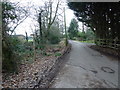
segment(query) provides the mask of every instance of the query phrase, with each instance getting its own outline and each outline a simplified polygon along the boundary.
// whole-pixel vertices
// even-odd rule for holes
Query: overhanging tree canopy
[[[79,21],[84,22],[85,22],[85,25],[92,28],[92,29],[95,33],[96,34],[96,38],[107,40],[110,39],[108,40],[119,40],[120,38],[119,25],[120,27],[120,3],[118,2],[68,2],[68,4],[69,8],[73,10],[75,15]],[[106,42],[108,41],[105,41],[105,44],[110,44]],[[120,43],[117,41],[116,44]],[[110,43],[114,43],[113,41]],[[108,46],[110,45],[106,45]]]

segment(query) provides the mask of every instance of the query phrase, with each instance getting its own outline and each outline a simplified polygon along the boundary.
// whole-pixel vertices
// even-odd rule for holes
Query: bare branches
[[[49,30],[51,26],[54,22],[58,13],[58,9],[60,4],[60,1],[58,0],[58,2],[57,2],[57,6],[55,7],[55,10],[53,8],[54,5],[53,5],[53,2],[50,0],[48,2],[45,2],[45,6],[43,7],[44,12],[43,13],[44,15],[43,18],[44,18],[45,22],[47,24],[47,29]],[[54,12],[55,11],[55,12]],[[53,14],[54,13],[54,14]]]
[[[1,2],[3,3],[3,10],[2,11],[3,19],[2,19],[4,23],[4,28],[7,27],[10,29],[6,31],[10,33],[8,34],[12,34],[19,25],[29,16],[29,12],[28,14],[29,8],[27,7],[23,7],[19,5],[20,3],[19,2],[13,3],[5,1]],[[8,3],[8,7],[7,5]],[[12,6],[9,6],[10,5]]]
[[[15,25],[17,26],[13,26],[15,27],[11,30],[11,35],[17,27],[19,25],[29,16],[27,16],[20,21],[21,22],[17,21],[19,22]]]
[[[55,20],[58,10],[59,4],[59,0],[56,7],[56,9],[55,14],[53,19],[50,25],[52,25]]]

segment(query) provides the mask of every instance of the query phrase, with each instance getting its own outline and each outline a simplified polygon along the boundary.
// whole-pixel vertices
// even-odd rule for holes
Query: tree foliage
[[[85,31],[87,32],[80,32],[79,30],[78,35],[78,39],[81,41],[94,40],[95,34],[94,36],[94,32],[90,29],[89,29],[87,30]]]
[[[73,18],[71,21],[70,25],[68,29],[68,31],[70,39],[74,39],[72,38],[77,37],[78,29],[78,21],[77,23],[76,19]]]
[[[68,5],[70,9],[74,10],[74,13],[78,20],[85,23],[86,26],[91,27],[91,28],[94,32],[96,36],[96,38],[105,39],[105,40],[108,39],[113,39],[111,40],[118,39],[119,41],[120,37],[119,27],[120,23],[120,2],[113,2],[115,3],[111,2],[68,2]],[[119,43],[118,41],[117,43]],[[107,42],[106,44],[108,44]]]
[[[13,35],[14,30],[18,27],[17,26],[21,24],[29,15],[29,9],[23,6],[24,7],[20,6],[19,7],[19,3],[12,3],[8,1],[2,1],[2,22],[2,50],[3,54],[2,58],[3,64],[2,66],[5,71],[9,72],[13,71],[14,72],[17,68],[18,60],[19,62],[21,58],[20,57],[21,55],[24,59],[24,56],[27,57],[29,57],[33,55],[33,48],[34,50],[34,59],[35,61],[36,49],[42,51],[40,52],[45,52],[45,48],[46,44],[52,43],[50,44],[57,44],[60,42],[61,38],[61,31],[62,31],[60,27],[59,21],[57,19],[58,15],[58,11],[60,3],[60,1],[58,0],[55,9],[53,3],[51,0],[47,1],[46,1],[42,8],[37,8],[36,12],[37,16],[34,17],[33,15],[29,16],[36,19],[37,23],[37,25],[35,22],[35,27],[36,25],[34,32],[32,29],[33,35],[33,41],[29,42],[29,38],[27,32],[25,32],[26,36],[26,38],[22,34],[22,36],[20,35],[18,39],[18,35]],[[30,53],[29,55],[23,55],[26,53]],[[34,8],[33,6],[32,8]],[[20,38],[21,36],[21,40]]]
[[[21,10],[25,10],[19,7],[20,6],[16,7],[16,5],[8,1],[3,1],[1,2],[2,4],[2,64],[3,62],[2,66],[3,70],[5,70],[9,72],[16,71],[17,69],[17,62],[18,62],[20,58],[18,54],[19,53],[16,53],[18,49],[17,49],[18,44],[20,44],[20,40],[16,37],[14,37],[11,35],[9,34],[12,34],[17,26],[26,18],[26,13],[25,11],[21,11]],[[21,13],[23,13],[22,17],[21,15],[20,12]]]
[[[42,7],[41,6],[39,10],[37,10],[37,21],[39,25],[39,27],[37,31],[36,30],[36,35],[38,42],[41,42],[41,40],[44,44],[48,42],[49,43],[58,43],[60,41],[60,37],[59,37],[61,33],[60,32],[59,21],[58,23],[56,16],[57,18],[59,6],[60,5],[60,1],[58,0],[57,5],[56,4],[55,8],[53,8],[54,6],[52,5],[55,3],[50,0],[48,1],[46,1]],[[41,44],[43,43],[38,43]]]
[[[57,28],[57,26],[53,24],[51,27],[49,34],[49,42],[52,44],[58,44],[60,42],[61,34],[59,28],[58,26]]]

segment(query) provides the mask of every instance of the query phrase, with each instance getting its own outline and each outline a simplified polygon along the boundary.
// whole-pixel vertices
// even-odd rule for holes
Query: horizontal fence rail
[[[107,47],[112,48],[117,50],[120,49],[120,40],[110,39],[95,39],[96,44],[103,47]]]

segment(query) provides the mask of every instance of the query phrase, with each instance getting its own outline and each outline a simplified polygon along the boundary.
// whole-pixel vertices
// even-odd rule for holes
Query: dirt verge
[[[51,67],[51,68],[44,70],[44,75],[43,73],[42,77],[37,84],[37,85],[34,86],[34,88],[49,88],[50,83],[57,74],[59,71],[64,62],[64,60],[65,56],[69,53],[71,49],[71,45],[69,44],[64,51],[62,55],[55,60],[55,62]]]
[[[53,55],[43,56],[38,55],[36,60],[31,64],[25,64],[21,65],[20,70],[21,71],[17,74],[13,74],[8,76],[8,75],[3,74],[3,78],[2,85],[3,88],[48,88],[50,83],[54,77],[55,77],[63,63],[64,63],[65,60],[64,59],[67,54],[70,50],[71,49],[71,45],[70,44],[66,47],[52,48],[53,49],[48,48],[46,53],[48,54],[52,54]]]
[[[118,50],[116,50],[109,48],[101,47],[96,45],[93,45],[89,46],[89,47],[100,52],[100,53],[104,53],[103,54],[112,58],[116,58],[117,60],[120,59],[120,52],[119,54]]]

